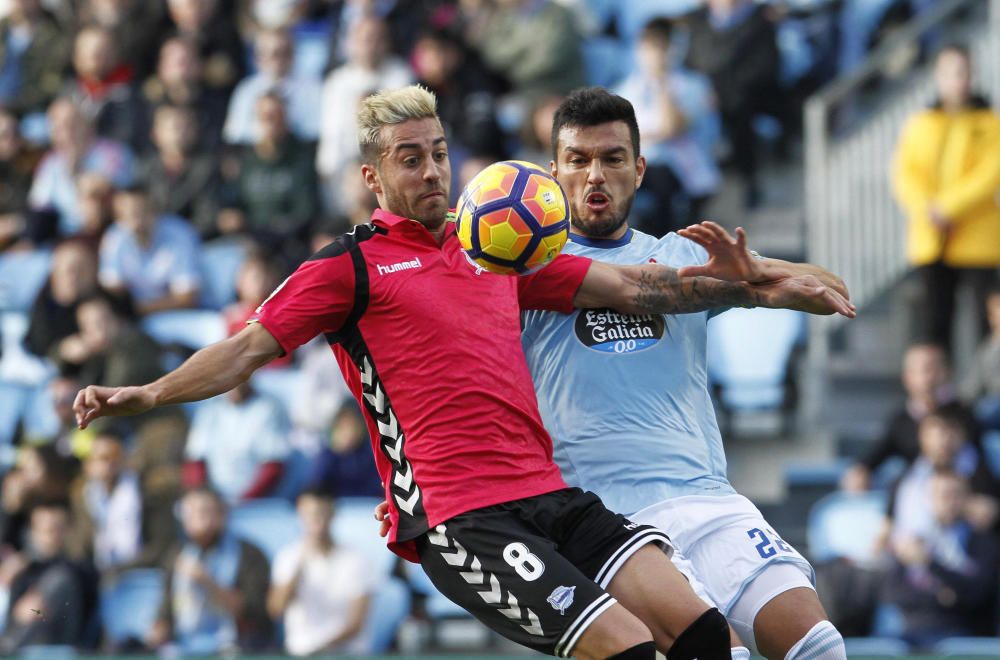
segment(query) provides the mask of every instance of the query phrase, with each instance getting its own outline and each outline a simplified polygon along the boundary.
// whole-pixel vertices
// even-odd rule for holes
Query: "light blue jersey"
[[[597,493],[610,509],[627,515],[663,500],[689,495],[727,495],[736,493],[726,478],[726,461],[707,381],[706,352],[708,312],[676,315],[627,316],[608,310],[578,310],[570,314],[535,311],[525,312],[522,340],[535,385],[542,418],[553,439],[555,459],[568,483]],[[676,268],[705,263],[708,254],[699,245],[672,233],[661,239],[631,229],[620,240],[592,240],[573,234],[563,251],[610,263],[639,264],[653,261]]]

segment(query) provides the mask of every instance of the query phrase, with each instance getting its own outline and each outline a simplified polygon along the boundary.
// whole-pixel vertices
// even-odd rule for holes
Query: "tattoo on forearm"
[[[680,278],[676,269],[661,266],[657,267],[643,267],[638,276],[635,294],[631,302],[642,313],[671,314],[698,312],[720,307],[756,305],[758,296],[751,286],[744,283],[723,281],[707,277],[696,277]]]

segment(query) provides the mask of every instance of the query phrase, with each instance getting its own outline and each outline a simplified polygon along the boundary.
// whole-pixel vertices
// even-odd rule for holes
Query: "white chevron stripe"
[[[463,546],[457,542],[455,542],[455,550],[451,553],[442,552],[441,555],[445,562],[452,566],[464,566],[466,560],[469,555]]]
[[[478,559],[474,556],[469,570],[460,572],[461,577],[469,584],[480,585],[485,585],[486,581],[484,573],[482,572],[480,563]]]
[[[399,471],[396,472],[393,478],[393,483],[409,493],[413,483],[412,472],[409,463],[403,463]]]
[[[376,412],[380,415],[385,412],[385,397],[384,392],[380,384],[375,384],[375,393],[373,394],[366,393],[363,395],[368,402],[375,408]]]
[[[414,509],[419,499],[420,492],[418,487],[414,486],[414,491],[405,499],[396,493],[394,496],[398,507],[410,515],[414,515]]]
[[[402,461],[402,448],[404,440],[404,435],[400,435],[396,438],[396,442],[394,446],[390,446],[387,444],[383,445],[386,452],[396,464],[401,464],[406,461]]]
[[[362,368],[360,372],[361,379],[364,385],[371,386],[373,373],[372,367],[366,355],[363,360]]]
[[[498,580],[494,574],[489,574],[489,578],[491,589],[489,592],[479,592],[479,594],[485,602],[491,605],[498,605],[501,603],[502,593]]]
[[[450,544],[446,535],[446,526],[440,523],[433,531],[428,532],[428,538],[429,542],[435,545],[446,547],[450,547]]]
[[[398,439],[399,431],[397,420],[391,408],[389,411],[389,422],[385,423],[381,421],[378,421],[378,426],[380,434],[386,437]]]
[[[540,621],[537,615],[529,608],[523,608],[527,611],[529,622],[529,624],[521,624],[521,627],[530,634],[538,636],[543,636],[544,634],[540,625]]]

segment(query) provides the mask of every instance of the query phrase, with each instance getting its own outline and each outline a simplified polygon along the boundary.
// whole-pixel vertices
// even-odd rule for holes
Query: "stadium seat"
[[[353,549],[370,559],[372,572],[378,576],[386,577],[390,574],[396,562],[396,556],[386,546],[385,539],[378,536],[378,524],[373,517],[374,508],[382,501],[378,498],[358,497],[343,497],[336,500],[335,515],[331,525],[331,532],[335,542],[340,545]]]
[[[874,543],[883,524],[887,503],[887,493],[878,491],[859,494],[843,493],[839,492],[828,495],[817,502],[810,511],[807,524],[807,538],[810,555],[816,563],[843,557],[862,564],[870,563],[876,559]]]
[[[988,658],[993,659],[1000,658],[1000,638],[992,637],[956,637],[944,639],[933,647],[933,655],[945,657],[980,658]]]
[[[284,468],[281,480],[273,492],[272,497],[280,498],[293,501],[306,485],[312,470],[312,458],[300,449],[294,448],[283,461]]]
[[[465,618],[472,618],[469,613],[442,594],[433,584],[420,565],[407,563],[405,569],[411,587],[415,592],[426,596],[425,608],[429,617],[433,620]]]
[[[990,431],[984,434],[982,441],[985,457],[988,465],[992,473],[1000,479],[1000,431]]]
[[[11,447],[18,425],[27,406],[31,392],[30,388],[16,383],[0,380],[0,466],[10,465],[13,461],[13,451]]]
[[[226,338],[226,329],[224,321],[218,312],[206,310],[177,310],[156,313],[145,317],[142,322],[142,329],[161,345],[181,345],[193,350],[197,350]]]
[[[286,413],[290,415],[293,401],[298,397],[302,387],[302,371],[298,368],[287,367],[283,368],[264,368],[255,372],[251,378],[251,384],[259,393],[271,396],[281,401]]]
[[[900,657],[908,655],[909,651],[908,645],[900,639],[881,637],[864,637],[860,638],[845,638],[844,642],[848,657]]]
[[[589,84],[605,87],[611,87],[622,80],[628,72],[631,61],[631,54],[625,46],[617,39],[600,37],[583,40],[581,47],[587,77]]]
[[[232,508],[229,515],[228,528],[232,534],[255,545],[263,552],[270,563],[281,549],[299,539],[301,535],[301,527],[294,507],[287,500],[274,498],[263,498],[240,503]]]
[[[73,646],[67,645],[30,645],[19,648],[17,657],[23,660],[71,660],[78,657],[78,652]]]
[[[23,342],[28,330],[30,321],[26,312],[9,311],[0,311],[0,379],[29,386],[41,385],[54,374],[54,368],[46,361],[32,354],[24,347]]]
[[[236,278],[247,254],[246,246],[239,241],[227,240],[216,240],[203,245],[200,254],[200,262],[202,275],[201,304],[207,308],[219,310],[236,300]]]
[[[386,653],[393,644],[400,624],[409,615],[411,608],[411,592],[402,581],[396,578],[391,578],[378,587],[371,601],[361,637],[367,640],[366,654],[377,654]]]
[[[105,638],[112,647],[122,644],[130,639],[142,640],[149,631],[155,620],[162,596],[164,573],[158,569],[134,569],[123,573],[111,583],[103,586],[100,597],[100,614]]]
[[[19,251],[0,254],[0,310],[28,311],[40,291],[48,277],[51,263],[51,252],[47,250],[33,250],[29,251]]]
[[[786,373],[793,350],[805,337],[805,318],[802,313],[781,309],[732,309],[712,319],[708,326],[708,368],[710,381],[721,388],[722,403],[726,408],[740,410],[779,409],[784,401]]]

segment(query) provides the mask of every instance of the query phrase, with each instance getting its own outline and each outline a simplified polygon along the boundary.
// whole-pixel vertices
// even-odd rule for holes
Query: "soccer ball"
[[[456,211],[456,228],[459,241],[473,265],[501,274],[526,274],[537,270],[549,263],[560,253],[568,237],[570,213],[567,198],[559,183],[545,170],[531,163],[520,161],[501,161],[486,167],[467,184],[459,199]]]

